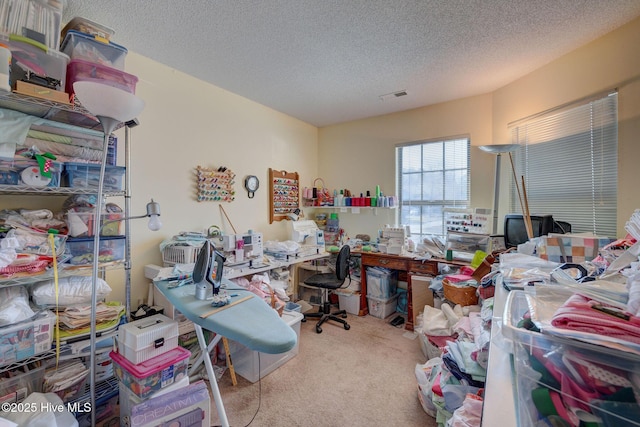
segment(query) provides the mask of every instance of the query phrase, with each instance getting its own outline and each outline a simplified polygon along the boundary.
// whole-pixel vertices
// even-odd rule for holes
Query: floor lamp
[[[101,164],[100,177],[97,190],[98,195],[95,208],[98,215],[102,212],[104,175],[109,137],[119,124],[133,119],[144,109],[144,101],[133,94],[119,88],[93,81],[78,81],[73,84],[74,93],[81,104],[87,111],[97,117],[103,128],[104,137],[103,148],[103,156]],[[95,425],[96,420],[95,377],[95,339],[92,338],[90,348],[90,383],[91,425]],[[94,247],[92,271],[92,283],[96,284],[99,265],[99,247],[100,221],[94,221]],[[96,330],[96,316],[95,309],[91,309],[90,336],[95,338]],[[97,295],[95,290],[92,294],[92,307],[97,306]]]
[[[498,218],[500,179],[501,155],[504,153],[508,153],[516,151],[521,146],[518,144],[497,144],[495,145],[491,145],[479,146],[480,149],[489,153],[496,154],[494,186],[493,215],[493,223],[492,234],[497,234]]]

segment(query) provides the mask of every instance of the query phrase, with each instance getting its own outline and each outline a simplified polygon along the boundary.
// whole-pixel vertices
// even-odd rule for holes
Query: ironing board
[[[244,290],[237,290],[229,291],[232,296],[228,307],[224,307],[206,318],[201,318],[200,315],[210,312],[214,309],[208,301],[196,300],[195,295],[195,285],[189,285],[170,289],[168,281],[157,281],[155,283],[159,291],[188,319],[193,322],[199,345],[204,355],[224,337],[236,341],[252,350],[269,354],[277,354],[286,352],[294,348],[297,342],[297,336],[294,330],[281,319],[275,310],[254,294]],[[228,427],[229,425],[211,361],[209,357],[203,357],[208,376],[211,389],[222,426]],[[216,334],[211,343],[207,344],[204,337],[203,328]],[[223,279],[222,284],[232,288],[236,286],[227,279]]]

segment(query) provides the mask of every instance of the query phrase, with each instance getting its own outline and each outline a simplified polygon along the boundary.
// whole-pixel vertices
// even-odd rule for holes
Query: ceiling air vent
[[[383,95],[379,96],[380,100],[384,101],[387,100],[398,98],[404,96],[408,95],[407,94],[406,90],[400,90],[402,91],[398,91]]]

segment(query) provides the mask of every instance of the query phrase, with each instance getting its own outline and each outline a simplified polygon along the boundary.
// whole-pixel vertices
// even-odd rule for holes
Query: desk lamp
[[[494,185],[493,221],[492,234],[497,234],[498,220],[499,193],[500,183],[500,173],[501,155],[504,153],[510,153],[515,151],[521,146],[518,144],[497,144],[493,145],[478,146],[480,149],[489,153],[496,154]]]
[[[104,137],[103,148],[103,155],[97,192],[96,212],[102,212],[102,198],[107,150],[110,135],[121,122],[126,122],[136,117],[144,109],[144,101],[133,94],[121,89],[105,84],[92,81],[78,81],[73,84],[75,95],[83,107],[97,118],[103,128]],[[97,283],[99,264],[99,245],[100,221],[94,221],[94,247],[92,271],[92,283]],[[90,350],[90,400],[92,409],[96,409],[95,392],[95,339],[91,339]],[[96,332],[96,316],[95,309],[91,309],[90,336],[95,338]],[[92,294],[92,307],[97,306],[97,296],[95,290]],[[91,410],[91,425],[95,425],[96,410]]]

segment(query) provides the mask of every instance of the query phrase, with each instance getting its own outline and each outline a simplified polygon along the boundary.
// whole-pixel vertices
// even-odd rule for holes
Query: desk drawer
[[[368,256],[363,254],[362,259],[362,264],[369,266],[377,266],[395,270],[407,270],[408,260],[405,260],[396,258],[380,256]]]
[[[412,272],[426,274],[434,276],[438,275],[438,267],[437,263],[428,261],[423,263],[419,261],[412,261],[409,266],[409,271]]]

